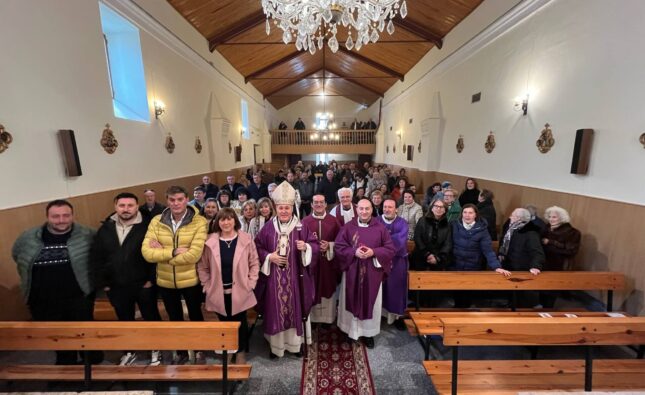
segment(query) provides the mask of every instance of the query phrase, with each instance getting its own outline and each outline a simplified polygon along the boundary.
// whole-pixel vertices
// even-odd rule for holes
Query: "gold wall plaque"
[[[643,146],[645,149],[645,133],[641,134],[641,135],[639,139],[640,142]]]
[[[403,148],[403,153],[406,153],[406,146],[404,143],[402,150]]]
[[[109,154],[113,154],[119,146],[118,142],[114,135],[112,130],[110,129],[110,125],[109,123],[105,125],[105,129],[103,130],[101,140],[100,138],[100,143],[104,150]]]
[[[169,132],[167,138],[166,136],[165,147],[168,153],[172,154],[174,152],[175,148],[176,147],[173,139],[170,133]]]
[[[547,153],[553,147],[555,143],[549,123],[546,123],[544,129],[541,131],[540,136],[536,142],[536,145],[540,153]]]
[[[199,154],[201,153],[203,147],[201,141],[198,135],[196,138],[194,147],[196,152]]]
[[[0,153],[2,153],[8,149],[10,144],[12,143],[13,139],[12,135],[8,132],[2,124],[0,124]]]
[[[387,145],[386,148],[386,153],[389,153],[389,145]]]
[[[484,145],[485,149],[485,150],[487,153],[491,153],[494,149],[496,145],[494,135],[492,131],[491,130],[488,136]]]
[[[465,144],[464,146],[464,142],[463,135],[460,135],[457,141],[456,148],[457,152],[460,153],[463,151]]]
[[[418,152],[421,153],[422,144],[421,141],[419,141],[418,146]]]

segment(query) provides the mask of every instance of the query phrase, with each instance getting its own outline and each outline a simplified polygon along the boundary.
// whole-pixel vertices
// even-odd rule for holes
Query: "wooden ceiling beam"
[[[325,79],[397,79],[397,77],[391,76],[331,76],[326,76]],[[252,80],[260,81],[263,80],[292,80],[296,79],[300,80],[305,79],[320,79],[323,77],[256,77],[249,79]]]
[[[322,79],[322,77],[314,78],[311,76],[324,70],[322,69],[324,68],[320,68],[315,71],[307,74],[303,77],[295,77],[296,81],[290,82],[281,86],[277,88],[262,97],[267,98],[274,95],[280,91],[287,88],[301,80],[306,79]]]
[[[236,36],[243,33],[265,21],[266,17],[262,10],[261,10],[245,18],[241,23],[240,23],[221,33],[209,38],[209,49],[212,53],[216,48],[218,46],[222,44]]]
[[[305,52],[296,50],[292,53],[266,66],[246,76],[245,77],[245,83],[248,83],[250,80],[279,66],[294,59],[303,54],[307,53],[309,52]]]
[[[395,25],[396,25],[434,44],[437,48],[441,49],[443,44],[442,37],[435,33],[429,30],[424,26],[407,18],[406,19],[400,18],[395,18],[393,21]]]
[[[382,98],[384,97],[384,94],[376,91],[371,88],[366,86],[361,83],[354,81],[350,79],[344,79],[344,80],[361,88],[369,92]]]
[[[339,51],[348,56],[353,58],[358,61],[366,64],[382,72],[391,76],[397,77],[400,81],[404,81],[404,75],[384,65],[366,57],[354,51],[349,50],[343,46],[339,46]]]
[[[232,42],[234,43],[225,42],[221,43],[217,46],[227,46],[250,45],[285,45],[283,41],[268,41],[270,42],[262,41],[247,41],[245,42]],[[425,39],[418,39],[416,40],[385,40],[379,41],[375,44],[371,44],[369,45],[392,44],[408,44],[421,43],[425,44],[429,41]]]

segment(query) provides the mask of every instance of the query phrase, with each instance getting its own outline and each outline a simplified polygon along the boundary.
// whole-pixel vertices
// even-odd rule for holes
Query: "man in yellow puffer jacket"
[[[171,321],[183,321],[183,310],[181,302],[181,297],[185,300],[189,315],[190,321],[204,321],[201,309],[202,297],[202,289],[196,269],[196,265],[202,254],[205,241],[207,237],[207,220],[198,214],[197,210],[193,207],[188,205],[188,195],[185,189],[179,186],[170,186],[166,192],[167,207],[161,214],[154,217],[150,223],[142,247],[142,253],[145,259],[149,262],[157,264],[157,270],[156,281],[166,310]],[[177,355],[178,359],[175,363],[179,363],[188,356],[184,352]]]

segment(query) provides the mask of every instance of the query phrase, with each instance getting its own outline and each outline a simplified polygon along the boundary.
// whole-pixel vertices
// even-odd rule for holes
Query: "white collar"
[[[388,224],[392,224],[396,219],[396,217],[397,219],[396,214],[394,218],[390,220],[385,217],[385,214],[384,214],[381,216],[384,222]]]

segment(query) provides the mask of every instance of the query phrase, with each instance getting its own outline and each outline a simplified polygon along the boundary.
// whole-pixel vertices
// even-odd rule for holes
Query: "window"
[[[131,23],[104,4],[99,2],[100,14],[108,68],[109,79],[112,95],[114,113],[115,117],[139,121],[150,122],[150,114],[148,106],[146,84],[138,29]]]
[[[250,139],[250,129],[249,124],[248,107],[248,103],[243,99],[241,99],[241,104],[242,126],[242,130],[243,138],[247,140]]]
[[[316,154],[316,163],[321,163],[319,162],[326,163],[328,162],[328,154],[322,153],[324,154]]]

